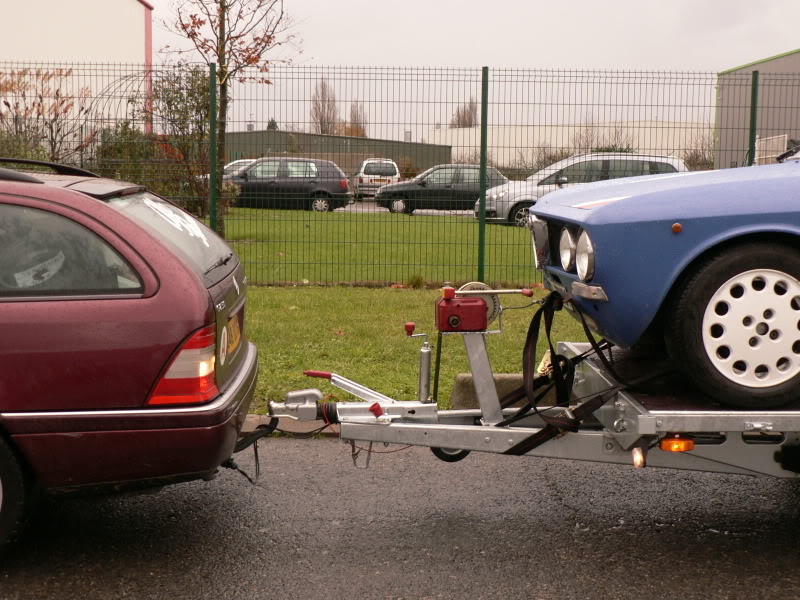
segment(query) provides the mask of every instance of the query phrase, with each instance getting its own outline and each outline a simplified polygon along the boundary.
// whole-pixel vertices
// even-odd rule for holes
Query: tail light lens
[[[147,403],[149,405],[196,404],[206,402],[218,396],[220,392],[216,384],[215,367],[216,339],[216,325],[210,325],[195,332],[182,347],[157,385]]]
[[[341,190],[345,192],[349,190],[349,183],[348,179],[344,178],[343,178],[341,179],[340,180],[340,184]]]
[[[359,177],[358,182],[360,183],[358,184],[363,184],[363,177]]]

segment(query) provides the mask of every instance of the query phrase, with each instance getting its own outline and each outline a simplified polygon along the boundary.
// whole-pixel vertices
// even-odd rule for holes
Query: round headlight
[[[577,244],[576,257],[575,261],[576,263],[577,273],[581,280],[588,281],[593,277],[595,268],[595,254],[593,245],[588,233],[584,230],[580,235]]]
[[[576,244],[573,234],[563,227],[560,237],[559,244],[559,250],[561,265],[565,271],[570,271],[574,267],[576,255]]]

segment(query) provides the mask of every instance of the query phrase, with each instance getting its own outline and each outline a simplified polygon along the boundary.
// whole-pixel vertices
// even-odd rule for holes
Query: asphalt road
[[[800,597],[800,482],[655,470],[475,454],[456,464],[441,463],[425,448],[374,456],[369,470],[356,470],[342,441],[276,439],[262,444],[262,479],[255,488],[230,470],[211,483],[182,484],[153,495],[122,498],[70,499],[50,505],[24,537],[0,562],[0,599],[53,598],[193,598],[325,598],[707,598]],[[250,470],[253,465],[250,453],[239,462]]]

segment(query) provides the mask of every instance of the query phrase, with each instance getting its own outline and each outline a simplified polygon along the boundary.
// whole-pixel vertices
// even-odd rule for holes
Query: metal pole
[[[210,224],[213,231],[217,231],[217,209],[218,205],[217,190],[217,177],[218,173],[217,156],[217,93],[216,82],[217,78],[216,67],[216,63],[210,63],[209,86],[210,119],[209,132],[209,186],[210,208]]]
[[[438,394],[440,371],[441,356],[443,337],[442,332],[439,330],[436,348],[436,352],[433,387],[432,402],[438,405]]]
[[[488,95],[488,67],[483,66],[482,71],[481,106],[480,147],[480,171],[479,222],[478,265],[478,271],[477,280],[483,283],[485,275],[485,229],[486,225],[485,218],[488,156],[487,145]]]
[[[747,166],[752,166],[755,161],[756,142],[757,132],[758,93],[759,81],[759,71],[756,70],[752,72],[751,94],[750,117],[749,144]]]

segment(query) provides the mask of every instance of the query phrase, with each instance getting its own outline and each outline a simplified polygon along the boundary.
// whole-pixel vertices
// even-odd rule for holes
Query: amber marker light
[[[674,234],[678,234],[682,232],[683,231],[683,227],[681,223],[674,223],[671,227],[671,229]]]
[[[695,445],[694,440],[686,437],[682,437],[678,434],[670,434],[660,440],[659,446],[662,451],[673,452],[683,452],[692,451]]]
[[[456,292],[455,288],[451,287],[445,287],[443,288],[442,289],[442,294],[444,299],[451,299],[455,298]]]

